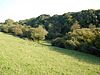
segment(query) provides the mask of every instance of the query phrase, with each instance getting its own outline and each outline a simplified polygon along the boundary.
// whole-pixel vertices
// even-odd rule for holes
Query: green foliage
[[[71,30],[81,29],[80,28],[80,24],[79,26],[78,22],[76,22],[71,26]]]
[[[35,38],[35,39],[39,41],[40,40],[44,40],[46,35],[49,33],[41,26],[40,26],[36,28],[35,29],[35,33],[33,34]]]
[[[17,36],[22,36],[23,35],[22,26],[23,25],[16,25],[12,27],[12,33]]]
[[[74,31],[69,33],[69,36],[70,40],[73,40],[73,38],[79,42],[80,44],[80,48],[78,49],[84,49],[85,50],[92,46],[95,46],[94,43],[96,39],[97,41],[96,36],[97,36],[96,34],[97,32],[95,28],[94,31],[95,31],[94,33],[91,29],[85,28],[81,28],[83,29],[78,29]],[[74,43],[75,43],[75,42],[74,41]]]
[[[97,27],[99,23],[97,22],[99,22],[98,17],[95,10],[91,9],[87,10],[83,10],[80,12],[75,13],[71,14],[73,15],[73,18],[74,16],[76,20],[80,23],[81,27],[88,27],[92,22],[93,25],[97,25]]]
[[[1,31],[7,33],[9,32],[9,26],[7,25],[2,25],[1,27]]]
[[[5,24],[10,25],[10,26],[14,24],[14,21],[11,19],[7,19],[6,21],[5,19]]]
[[[95,30],[97,31],[95,32],[96,36],[95,44],[98,49],[100,49],[100,29],[99,28]]]
[[[7,33],[11,33],[17,36],[24,37],[22,38],[27,38],[33,40],[44,40],[46,36],[47,41],[48,40],[50,40],[54,39],[52,43],[53,44],[56,46],[65,48],[69,48],[81,51],[88,52],[90,51],[87,51],[93,47],[100,49],[100,45],[99,41],[100,41],[99,35],[100,29],[99,30],[100,24],[100,10],[96,10],[90,9],[88,10],[83,10],[79,12],[71,12],[65,13],[62,15],[55,15],[51,16],[49,15],[43,14],[35,18],[25,19],[26,20],[21,20],[18,22],[14,22],[13,20],[9,19],[6,20],[5,23],[2,24],[0,28],[2,29],[0,30]],[[38,26],[41,25],[43,26]],[[67,32],[67,36],[66,34]],[[83,29],[80,29],[81,28]]]
[[[31,28],[32,27],[24,25],[22,29],[23,35],[23,37],[31,39],[31,30],[30,32]]]
[[[35,40],[35,29],[34,28],[30,28],[29,32],[28,33],[30,34],[30,38],[33,40]]]
[[[72,49],[77,50],[80,48],[80,43],[77,39],[76,41],[76,37],[75,39],[73,36],[71,40],[66,40],[65,43],[65,47],[68,48]]]
[[[19,21],[19,23],[23,24],[21,25],[26,24],[33,27],[38,27],[39,25],[43,25],[44,27],[48,32],[48,37],[47,35],[46,39],[54,39],[60,36],[58,35],[54,35],[54,33],[59,34],[62,36],[63,36],[67,33],[65,32],[70,32],[71,30],[76,29],[81,27],[82,28],[88,28],[89,26],[93,28],[94,27],[100,27],[100,10],[96,10],[91,9],[87,10],[83,10],[79,12],[71,12],[65,13],[62,15],[54,15],[52,16],[44,14],[39,16],[35,18],[32,18],[24,20]],[[76,21],[79,23],[75,25],[75,23]],[[96,26],[91,26],[90,24],[94,25]]]
[[[0,27],[2,32],[11,33],[16,36],[23,37],[34,40],[39,40],[37,41],[42,40],[46,39],[45,38],[46,35],[47,37],[48,32],[45,30],[46,29],[41,26],[37,27],[38,28],[33,28],[29,26],[19,24],[15,23],[12,25],[4,24]]]
[[[52,40],[51,44],[52,42],[52,46],[57,46],[58,47],[65,48],[65,40],[62,38],[58,38],[60,37],[57,38],[53,40]]]
[[[97,55],[98,56],[100,56],[100,28],[93,28],[91,29],[87,28],[83,28],[81,29],[77,29],[71,32],[67,33],[66,37],[67,35],[67,38],[65,38],[55,39],[52,44],[53,45],[58,47],[62,47],[62,45],[64,44],[64,46],[63,47],[66,48],[72,49],[85,52]],[[63,44],[62,43],[61,39],[62,40],[64,40],[63,43]],[[61,45],[59,45],[60,43]]]

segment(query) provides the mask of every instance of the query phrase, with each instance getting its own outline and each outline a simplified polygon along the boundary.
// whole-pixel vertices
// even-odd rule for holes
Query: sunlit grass
[[[0,33],[0,75],[100,75],[100,57],[98,57],[91,55],[74,51],[60,48],[49,46],[41,45],[34,42],[28,40],[24,40],[13,36],[12,35],[8,35],[3,33]]]

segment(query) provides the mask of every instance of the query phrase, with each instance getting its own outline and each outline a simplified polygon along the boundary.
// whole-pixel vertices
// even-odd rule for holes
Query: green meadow
[[[92,55],[79,52],[71,50],[64,49],[44,44],[39,44],[37,43],[26,39],[26,40],[10,35],[3,33],[0,32],[0,75],[100,75],[100,57],[97,57]]]

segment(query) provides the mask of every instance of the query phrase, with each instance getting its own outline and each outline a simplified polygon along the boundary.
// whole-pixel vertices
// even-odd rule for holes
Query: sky
[[[7,19],[12,19],[16,21],[30,18],[40,16],[38,15],[44,14],[48,14],[52,16],[52,15],[57,14],[59,15],[62,14],[69,12],[75,12],[83,10],[92,9],[100,9],[100,0],[0,0],[0,22],[4,22]]]

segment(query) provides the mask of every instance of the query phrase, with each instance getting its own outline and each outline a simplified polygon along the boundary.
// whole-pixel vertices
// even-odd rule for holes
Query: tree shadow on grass
[[[76,58],[74,59],[78,59],[79,63],[80,61],[92,64],[100,65],[100,57],[97,57],[93,55],[85,53],[72,50],[65,49],[52,46],[48,46],[43,44],[41,44],[48,47],[49,49],[50,50],[58,52],[64,55],[66,55]]]
[[[56,47],[50,45],[50,43],[39,43],[40,45],[48,47],[49,49],[50,50],[58,52],[64,55],[67,55],[75,58],[79,60],[80,61],[87,62],[88,63],[100,65],[100,57],[96,57],[96,56],[84,53],[72,50],[65,49]],[[25,38],[24,40],[26,40]]]

